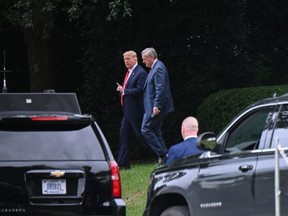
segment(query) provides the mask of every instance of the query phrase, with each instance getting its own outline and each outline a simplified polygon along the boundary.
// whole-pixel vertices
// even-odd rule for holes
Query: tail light
[[[115,198],[121,198],[122,194],[121,189],[121,184],[119,168],[116,162],[115,161],[111,161],[110,164],[110,168],[112,184],[112,196]]]

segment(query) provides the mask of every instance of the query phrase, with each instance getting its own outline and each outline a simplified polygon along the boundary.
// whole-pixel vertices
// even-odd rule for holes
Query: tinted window
[[[226,151],[232,151],[230,152],[238,151],[256,149],[258,146],[262,133],[266,128],[267,130],[267,123],[268,121],[271,117],[271,108],[264,108],[266,109],[259,110],[253,113],[242,119],[242,120],[236,129],[232,130],[229,134],[230,134],[227,140],[226,147]]]
[[[51,130],[52,126],[50,124],[50,130],[27,131],[29,127],[24,131],[22,130],[4,131],[0,131],[0,160],[29,160],[27,161],[36,160],[104,160],[105,158],[98,140],[91,126],[87,126],[75,129],[63,130],[55,130]]]
[[[276,139],[279,139],[279,142],[282,147],[288,147],[288,105],[286,104],[284,105],[282,105],[277,121],[276,127],[275,129],[272,143],[272,147],[275,147]]]

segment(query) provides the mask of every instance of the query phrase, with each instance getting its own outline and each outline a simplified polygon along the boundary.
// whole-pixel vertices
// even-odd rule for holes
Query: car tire
[[[171,207],[165,210],[161,215],[162,216],[189,216],[190,214],[189,215],[189,211],[188,207],[184,206],[174,206],[172,207]]]

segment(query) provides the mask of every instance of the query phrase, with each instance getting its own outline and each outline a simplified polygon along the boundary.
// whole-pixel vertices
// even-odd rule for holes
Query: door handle
[[[240,171],[245,172],[246,172],[253,169],[253,165],[241,165],[239,168]]]

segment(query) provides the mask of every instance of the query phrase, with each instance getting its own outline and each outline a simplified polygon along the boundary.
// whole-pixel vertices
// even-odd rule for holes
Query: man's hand
[[[158,107],[153,107],[153,110],[152,115],[154,115],[154,116],[159,114],[160,113],[160,109],[159,111]]]
[[[123,86],[122,87],[119,83],[115,83],[117,84],[117,89],[116,90],[120,92],[122,95],[124,91]]]

